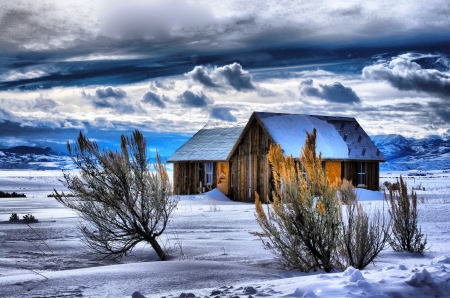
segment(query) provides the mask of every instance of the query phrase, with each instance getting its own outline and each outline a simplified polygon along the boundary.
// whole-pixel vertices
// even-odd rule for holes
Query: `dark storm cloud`
[[[150,91],[147,91],[143,96],[141,100],[141,102],[146,103],[148,103],[156,106],[160,108],[166,108],[165,101],[170,101],[170,100],[167,96],[154,93]]]
[[[399,90],[408,91],[412,90],[419,92],[424,92],[444,98],[448,98],[450,95],[450,77],[449,73],[434,69],[424,69],[420,64],[414,61],[422,57],[412,54],[406,54],[394,58],[389,61],[365,67],[362,72],[364,78],[369,79],[386,81],[392,86]],[[439,60],[437,56],[435,60]]]
[[[185,74],[189,78],[193,81],[199,83],[205,87],[214,88],[218,88],[231,87],[236,90],[239,91],[256,90],[256,87],[253,82],[251,74],[247,71],[243,69],[239,63],[234,62],[234,63],[220,67],[213,67],[197,66],[191,71]]]
[[[242,66],[238,63],[234,63],[232,64],[223,66],[216,69],[217,76],[224,78],[227,83],[239,91],[244,90],[252,90],[256,89],[253,83],[251,74],[247,71],[243,70]]]
[[[218,86],[213,80],[212,74],[212,70],[209,68],[202,66],[196,66],[192,71],[187,73],[186,76],[194,81],[199,83],[207,87],[213,87],[211,88],[218,87]]]
[[[427,104],[434,112],[435,115],[439,118],[446,123],[450,124],[450,109],[447,102],[431,102]]]
[[[207,6],[189,2],[185,0],[166,0],[157,2],[125,2],[114,5],[109,5],[103,16],[103,20],[101,24],[101,33],[114,37],[122,38],[126,39],[131,38],[146,38],[151,37],[161,39],[165,39],[170,38],[177,27],[201,27],[214,24],[218,22],[211,10]]]
[[[201,108],[206,107],[209,105],[214,103],[213,99],[210,98],[206,96],[203,92],[197,93],[195,93],[189,90],[186,90],[186,91],[179,95],[178,96],[177,102],[183,105],[188,107]]]
[[[213,118],[225,121],[231,122],[235,122],[237,121],[236,117],[232,115],[230,111],[235,109],[232,109],[224,107],[213,107],[210,112],[210,116]]]
[[[109,86],[109,87],[104,88],[104,87],[97,88],[95,91],[96,96],[100,99],[110,98],[119,99],[125,98],[127,95],[125,91],[120,88],[117,88]]]
[[[346,103],[357,103],[361,102],[360,97],[354,92],[352,88],[344,86],[340,82],[336,82],[332,84],[319,84],[318,88],[313,86],[313,79],[309,79],[301,82],[299,88],[302,96],[307,96],[320,98],[325,100],[329,102]]]
[[[109,86],[109,87],[97,87],[94,94],[87,93],[83,90],[81,93],[82,97],[89,101],[97,108],[111,108],[121,113],[130,114],[135,113],[139,113],[143,112],[143,110],[139,103],[133,103],[131,99],[127,97],[126,92],[120,88],[114,87]]]

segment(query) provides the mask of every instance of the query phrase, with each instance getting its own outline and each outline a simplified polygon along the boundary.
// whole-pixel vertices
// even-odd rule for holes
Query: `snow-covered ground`
[[[430,172],[425,176],[407,176],[408,172],[388,172],[380,174],[380,181],[395,181],[399,174],[403,175],[409,186],[415,186],[420,197],[424,197],[419,206],[419,222],[428,237],[429,248],[423,256],[407,253],[397,253],[389,249],[382,252],[376,262],[361,271],[350,268],[344,271],[327,274],[320,272],[301,273],[280,268],[270,252],[263,249],[260,240],[248,232],[260,230],[254,218],[254,204],[231,202],[215,190],[206,195],[182,196],[168,229],[161,240],[170,252],[170,261],[159,262],[155,253],[147,246],[141,245],[120,262],[100,260],[86,250],[77,235],[78,216],[48,196],[53,188],[62,189],[59,171],[0,171],[0,191],[25,193],[28,198],[14,198],[0,199],[0,221],[7,221],[12,212],[22,215],[32,213],[40,222],[32,225],[0,223],[0,297],[143,297],[189,297],[181,294],[192,294],[196,297],[254,297],[258,296],[277,297],[450,297],[450,174],[440,171]],[[383,206],[383,196],[381,192],[371,192],[360,190],[359,196],[368,209]]]

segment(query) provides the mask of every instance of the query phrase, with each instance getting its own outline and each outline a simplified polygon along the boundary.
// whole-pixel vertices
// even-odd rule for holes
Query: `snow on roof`
[[[207,124],[182,146],[167,160],[168,162],[183,161],[225,161],[230,153],[242,132],[248,122],[235,122],[231,123],[227,122],[222,122],[216,123]]]
[[[299,157],[306,140],[306,132],[311,133],[315,127],[317,131],[316,141],[317,153],[321,152],[323,158],[345,159],[348,158],[348,149],[346,144],[334,128],[334,126],[325,121],[312,116],[304,115],[276,114],[267,115],[265,112],[265,115],[259,117],[269,133],[277,144],[281,145],[285,155],[291,155],[294,157]]]
[[[317,131],[316,145],[318,155],[321,151],[323,159],[352,160],[385,161],[385,158],[359,124],[354,118],[275,113],[255,112],[255,113],[275,142],[281,145],[285,155],[291,155],[299,158],[306,139],[306,132],[311,133],[315,127]],[[248,122],[238,122],[232,123],[222,122],[218,123],[207,124],[173,154],[167,161],[171,162],[182,161],[226,161],[231,151],[238,140],[247,123]]]
[[[306,132],[311,133],[315,127],[317,131],[316,141],[317,155],[321,151],[323,159],[370,160],[384,161],[385,159],[383,155],[373,143],[369,137],[354,118],[305,115],[255,112],[256,114],[276,143],[281,145],[285,155],[291,155],[299,158],[306,139]]]

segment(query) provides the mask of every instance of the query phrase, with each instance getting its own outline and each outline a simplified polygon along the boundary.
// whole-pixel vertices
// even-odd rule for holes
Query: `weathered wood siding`
[[[327,180],[333,183],[340,180],[342,175],[341,172],[341,162],[337,161],[325,161],[324,164],[325,169],[326,173]]]
[[[376,191],[379,190],[379,162],[366,162],[366,175],[367,189]],[[349,162],[342,162],[341,166],[342,178],[351,181],[354,186],[357,186],[358,176],[357,166],[357,162],[353,161]]]
[[[217,187],[217,163],[213,162],[213,185],[205,185],[205,173],[204,169],[205,163],[204,161],[197,161],[195,162],[174,162],[173,184],[174,188],[174,193],[180,195],[185,195],[198,194],[203,192],[203,189],[200,189],[200,182],[205,191],[208,191],[212,189]]]
[[[230,161],[230,192],[229,197],[233,200],[237,201],[254,202],[255,198],[255,191],[259,196],[261,201],[269,201],[269,196],[271,192],[272,176],[271,169],[267,155],[272,141],[270,137],[255,119],[253,119],[248,129],[244,134],[239,143]]]

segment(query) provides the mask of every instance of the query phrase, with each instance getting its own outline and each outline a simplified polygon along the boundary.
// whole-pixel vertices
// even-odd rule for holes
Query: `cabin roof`
[[[315,127],[317,131],[316,145],[317,153],[322,152],[322,158],[330,160],[360,160],[385,162],[385,158],[359,124],[355,118],[326,116],[258,112],[254,112],[251,118],[256,117],[275,142],[281,146],[285,155],[291,155],[299,158],[306,139],[306,132],[311,133]],[[173,154],[167,161],[171,162],[184,161],[227,161],[233,150],[242,137],[244,129],[251,125],[251,122],[238,122],[236,123],[225,123],[207,124]]]
[[[316,140],[317,155],[321,151],[323,159],[350,160],[385,161],[385,157],[378,149],[367,134],[361,127],[355,118],[324,116],[290,114],[255,112],[255,116],[259,119],[275,142],[281,146],[285,155],[291,155],[299,158],[306,139],[306,132],[311,133],[315,127],[317,131]]]
[[[167,160],[168,162],[187,161],[226,161],[230,153],[242,132],[248,122],[240,122],[230,123],[224,122],[222,123],[214,123],[206,125],[201,129],[190,139],[184,144]]]

